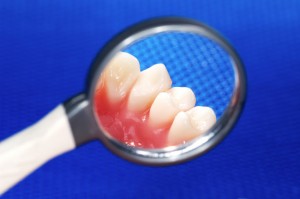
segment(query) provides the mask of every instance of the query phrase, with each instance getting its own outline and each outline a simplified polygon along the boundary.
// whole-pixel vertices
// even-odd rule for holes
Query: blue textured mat
[[[218,30],[228,38],[241,56],[245,64],[248,76],[248,96],[245,109],[237,125],[229,136],[217,147],[205,155],[190,162],[176,166],[160,168],[140,166],[125,161],[112,154],[97,142],[87,145],[51,161],[8,192],[0,199],[39,198],[160,198],[249,199],[300,199],[300,117],[298,112],[300,108],[300,33],[300,1],[296,0],[256,0],[250,1],[230,0],[226,1],[218,0],[205,1],[193,0],[178,1],[168,0],[164,1],[116,0],[91,1],[67,0],[39,1],[1,0],[0,8],[0,141],[36,121],[60,103],[84,88],[84,80],[91,62],[99,48],[115,34],[129,25],[150,17],[166,15],[179,15],[193,18],[204,22]]]

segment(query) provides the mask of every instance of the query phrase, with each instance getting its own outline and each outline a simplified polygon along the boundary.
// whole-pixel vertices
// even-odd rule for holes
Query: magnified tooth
[[[201,135],[207,131],[207,130],[213,126],[216,121],[216,117],[214,112],[211,108],[207,107],[205,107],[197,106],[186,112],[179,112],[176,116],[171,126],[168,137],[168,144],[171,145],[177,145],[193,139]]]
[[[140,68],[139,61],[133,56],[127,53],[123,52],[119,52],[108,64],[104,71],[103,76],[102,74],[103,81],[105,86],[108,99],[113,104],[121,101],[128,93],[134,83],[137,79],[140,73]]]
[[[167,91],[171,96],[173,101],[177,108],[181,111],[186,111],[190,109],[195,106],[196,100],[196,98],[193,92],[190,88],[184,87],[174,87]]]
[[[149,117],[149,121],[151,125],[153,125],[157,127],[161,127],[167,124],[172,122],[177,113],[181,111],[186,111],[194,107],[196,100],[195,96],[193,92],[190,88],[184,87],[174,87],[172,88],[166,92],[162,92],[158,94],[153,103],[150,109]]]
[[[141,112],[147,110],[145,109],[149,108],[155,98],[160,92],[168,90],[171,87],[172,81],[165,66],[162,64],[156,64],[145,70],[141,72],[137,80],[133,86],[128,99],[128,109],[131,111]]]

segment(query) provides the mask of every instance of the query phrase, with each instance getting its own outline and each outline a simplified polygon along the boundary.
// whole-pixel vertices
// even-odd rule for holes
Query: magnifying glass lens
[[[107,135],[127,145],[135,147],[156,149],[183,144],[196,138],[205,135],[224,113],[230,104],[234,94],[236,82],[234,65],[231,56],[219,43],[204,35],[191,31],[164,31],[159,33],[152,33],[129,44],[113,55],[104,69],[99,79],[94,98],[96,114],[102,129]]]

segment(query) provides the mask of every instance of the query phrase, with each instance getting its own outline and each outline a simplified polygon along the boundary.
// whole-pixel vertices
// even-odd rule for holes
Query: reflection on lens
[[[99,81],[95,98],[95,105],[99,122],[103,130],[114,138],[130,146],[145,148],[162,148],[182,144],[202,135],[213,126],[225,110],[230,100],[233,91],[234,79],[233,67],[227,54],[220,46],[204,37],[189,33],[174,32],[158,34],[146,38],[133,44],[115,55],[104,69]]]

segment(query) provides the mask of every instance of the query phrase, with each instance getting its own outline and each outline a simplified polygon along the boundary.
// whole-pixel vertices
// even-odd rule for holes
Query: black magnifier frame
[[[64,103],[64,105],[74,137],[77,147],[89,141],[100,139],[112,152],[127,160],[141,164],[152,165],[166,165],[178,163],[186,161],[201,155],[210,150],[225,138],[236,122],[243,108],[246,97],[246,74],[242,63],[237,53],[234,49],[221,35],[211,28],[197,21],[185,18],[177,17],[163,17],[144,21],[129,28],[117,35],[103,47],[94,60],[87,77],[86,91],[72,98]],[[169,147],[162,149],[147,149],[132,147],[120,142],[103,132],[99,126],[94,109],[94,97],[96,86],[99,80],[102,71],[112,57],[130,43],[154,34],[166,31],[176,31],[191,31],[212,40],[218,44],[230,55],[231,61],[234,67],[235,75],[235,89],[229,105],[223,115],[211,129],[203,136],[179,146]]]

